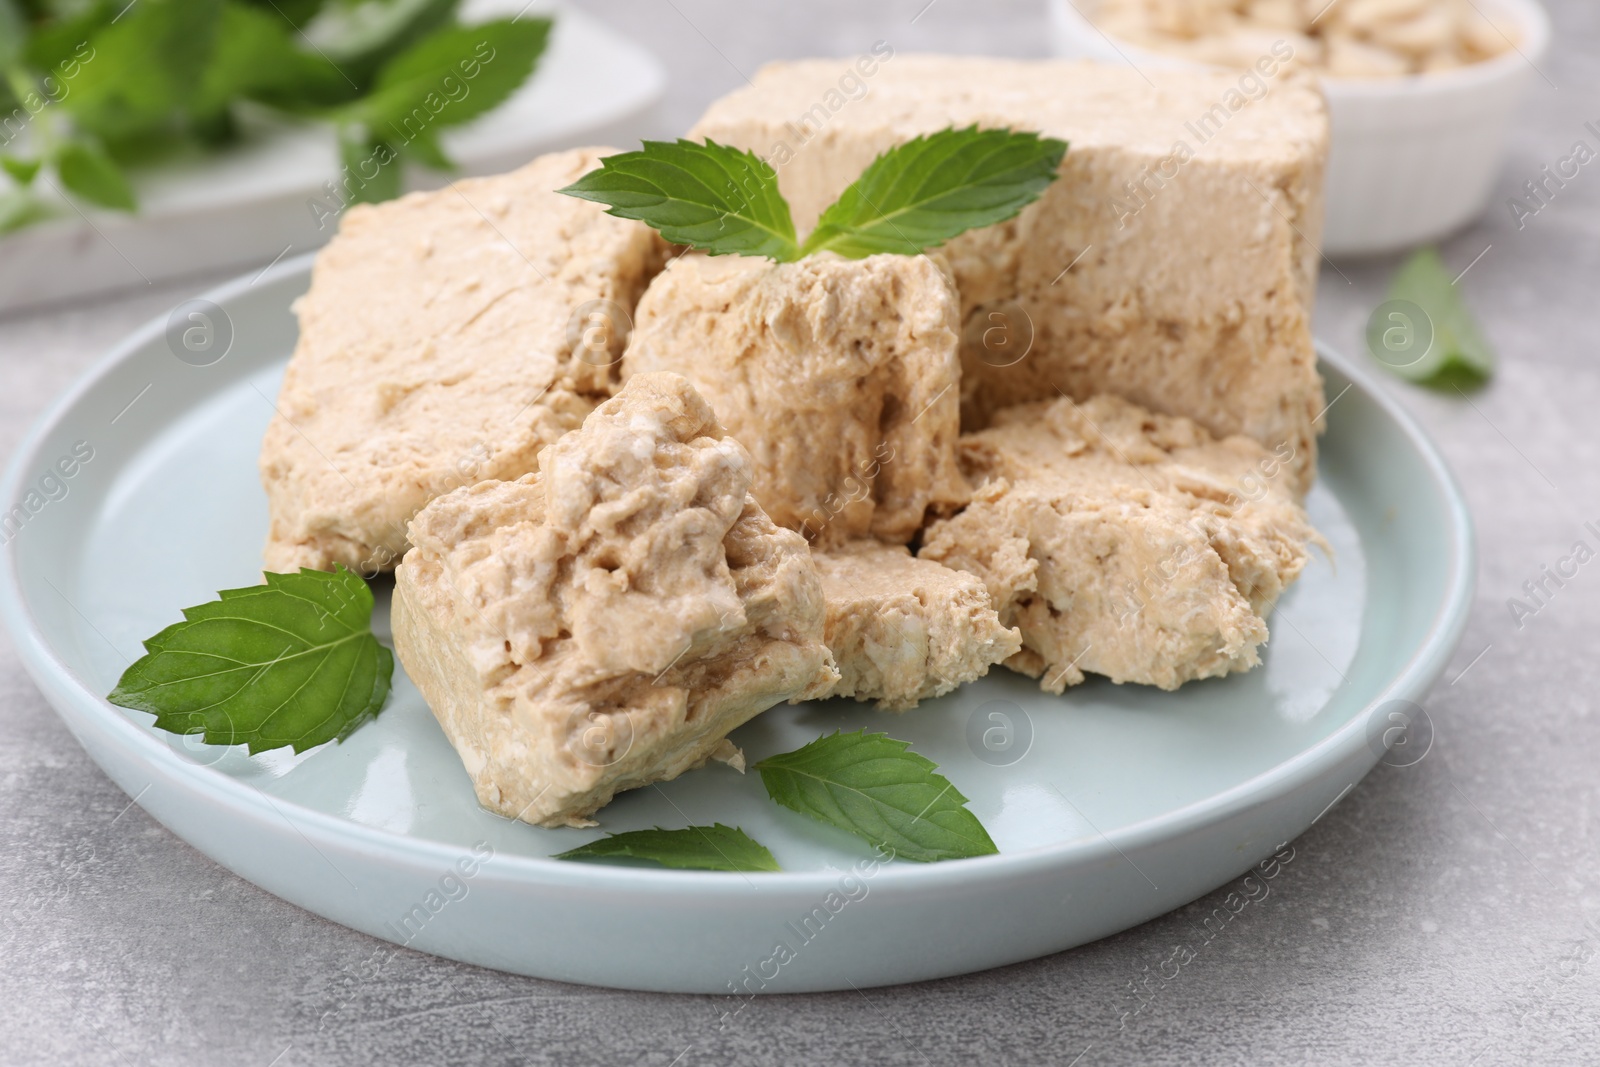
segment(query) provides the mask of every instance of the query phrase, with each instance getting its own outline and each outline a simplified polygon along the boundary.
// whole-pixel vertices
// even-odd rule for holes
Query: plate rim
[[[1367,724],[1374,708],[1394,699],[1418,700],[1441,675],[1467,626],[1476,585],[1476,535],[1464,495],[1441,452],[1415,418],[1369,373],[1314,338],[1315,353],[1362,391],[1402,431],[1440,492],[1450,524],[1445,590],[1419,647],[1364,707],[1330,735],[1262,772],[1201,799],[1112,831],[956,863],[891,863],[873,877],[875,886],[913,890],[957,890],[1000,879],[1036,876],[1179,839],[1287,794],[1367,746]],[[284,819],[315,843],[436,869],[472,855],[470,849],[363,824],[283,798],[273,799],[256,786],[183,757],[148,726],[134,721],[88,686],[48,642],[24,599],[14,539],[0,546],[0,616],[32,681],[71,729],[73,713],[98,730],[99,737],[153,773],[206,795],[217,817],[243,818],[259,825]],[[573,863],[542,857],[495,853],[497,879],[600,892],[644,892],[705,903],[709,893],[749,894],[750,880],[737,873]],[[18,445],[0,479],[0,501],[13,500],[38,462],[45,440],[104,378],[164,333],[167,316],[159,313],[113,346],[37,417]],[[282,261],[257,275],[243,274],[199,295],[223,307],[266,282],[309,273],[316,251]],[[839,868],[763,873],[757,884],[777,893],[826,893],[856,857],[841,854]],[[90,752],[110,778],[117,778]]]

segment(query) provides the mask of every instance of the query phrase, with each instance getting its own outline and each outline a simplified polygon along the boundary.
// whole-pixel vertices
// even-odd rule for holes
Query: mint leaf
[[[248,4],[273,13],[292,28],[298,30],[313,19],[324,8],[324,0],[243,0]]]
[[[0,71],[10,67],[22,56],[28,35],[28,25],[23,15],[13,0],[0,0]]]
[[[204,117],[224,108],[240,97],[248,98],[291,109],[313,105],[338,103],[356,92],[329,60],[298,47],[293,26],[283,13],[235,0],[224,0],[214,48],[203,70],[198,87],[186,106],[190,113]]]
[[[771,798],[782,805],[848,831],[873,844],[890,846],[897,857],[921,862],[995,854],[998,850],[978,820],[965,806],[966,800],[927,758],[908,751],[908,744],[879,733],[858,732],[825,736],[793,752],[768,757],[755,765]]]
[[[376,203],[399,197],[402,187],[402,163],[397,148],[386,142],[365,137],[360,128],[341,127],[338,133],[341,163],[347,178],[341,178],[340,185],[350,191],[351,203]]]
[[[374,595],[359,577],[341,566],[333,573],[303,569],[297,574],[266,573],[266,585],[221,591],[218,600],[183,610],[184,619],[143,642],[148,653],[127,669],[108,698],[114,704],[156,714],[156,727],[176,734],[203,734],[205,743],[224,745],[247,744],[251,753],[287,746],[298,752],[346,736],[382,709],[390,688],[394,658],[369,631]]]
[[[943,243],[965,231],[1010,219],[1035,200],[1056,177],[1068,144],[1033,133],[968,127],[918,137],[880,155],[822,216],[802,247],[802,255],[827,250],[855,259],[879,253],[915,254]]]
[[[73,4],[69,10],[56,10],[51,19],[35,24],[22,49],[24,62],[36,70],[49,72],[66,80],[75,82],[81,61],[96,53],[90,40],[117,15],[122,6],[113,0],[94,0],[79,9]]]
[[[114,161],[97,147],[81,141],[72,141],[61,146],[55,156],[56,170],[63,186],[72,193],[97,205],[124,211],[133,211],[136,207],[134,195],[120,169]]]
[[[372,94],[355,106],[354,111],[381,135],[404,142],[442,127],[463,124],[500,105],[526,81],[547,44],[551,26],[550,19],[505,20],[441,29],[394,58],[380,70]]]
[[[654,829],[615,834],[556,855],[552,858],[571,860],[602,859],[625,857],[652,861],[671,868],[745,872],[780,871],[779,867],[770,851],[738,829],[718,823],[711,826],[694,826],[677,830]]]
[[[438,141],[436,133],[431,129],[425,129],[403,145],[404,152],[418,162],[432,169],[445,172],[452,172],[457,169],[456,164],[446,155]]]
[[[96,32],[61,103],[80,127],[108,142],[134,141],[142,135],[169,131],[178,115],[192,103],[215,46],[222,10],[221,0],[137,0],[120,19]]]
[[[804,244],[797,247],[789,206],[778,191],[776,171],[753,154],[708,141],[644,142],[643,150],[607,157],[599,168],[560,192],[609,205],[608,214],[646,222],[669,240],[715,254],[762,255],[784,263],[818,251],[832,251],[853,259],[879,253],[916,254],[970,229],[1011,219],[1056,179],[1067,143],[1035,134],[971,127],[919,137],[881,154],[824,214]]]
[[[0,194],[0,235],[12,232],[51,217],[50,209],[28,190],[11,190]]]
[[[799,257],[789,206],[778,191],[776,171],[753,154],[707,140],[704,145],[681,139],[675,143],[645,141],[642,150],[605,157],[599,170],[590,172],[559,192],[609,205],[608,215],[645,222],[674,243],[689,245],[711,254],[761,255],[783,263]]]
[[[352,3],[332,3],[304,28],[310,43],[360,85],[368,85],[373,74],[387,61],[453,19],[460,0],[360,0]]]
[[[25,160],[11,156],[0,156],[0,167],[17,185],[25,188],[31,184],[41,167],[41,160]]]
[[[1387,302],[1377,310],[1368,325],[1368,346],[1373,355],[1394,373],[1412,382],[1435,387],[1479,387],[1493,375],[1496,361],[1492,350],[1467,309],[1459,291],[1435,249],[1425,248],[1412,255],[1402,266],[1391,284]]]

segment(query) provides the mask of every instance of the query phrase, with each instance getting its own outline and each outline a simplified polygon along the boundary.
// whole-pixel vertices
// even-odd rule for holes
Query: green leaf
[[[42,161],[37,159],[31,160],[25,160],[11,156],[0,156],[0,169],[4,170],[17,185],[25,188],[30,186],[40,169]]]
[[[568,860],[630,858],[652,861],[671,868],[745,872],[780,871],[779,867],[769,850],[738,829],[718,823],[711,826],[694,826],[677,830],[654,829],[615,834],[559,854],[552,858]]]
[[[231,109],[225,105],[211,111],[191,116],[188,133],[201,145],[212,150],[221,149],[236,143],[240,138],[239,128]],[[122,145],[123,153],[118,159],[125,164],[131,164],[135,161],[126,151],[126,145]]]
[[[437,139],[436,133],[431,129],[425,129],[403,146],[405,153],[423,165],[439,171],[452,172],[458,168],[443,150]]]
[[[829,250],[853,259],[879,253],[914,254],[939,245],[965,231],[1010,219],[1035,200],[1056,177],[1068,144],[1033,133],[968,127],[918,137],[881,154],[821,217],[802,248],[802,254]]]
[[[400,196],[403,176],[403,162],[397,148],[388,142],[369,139],[359,127],[342,126],[338,132],[343,175],[339,184],[349,191],[350,203],[378,203]]]
[[[205,743],[224,745],[246,744],[253,753],[290,745],[297,752],[346,736],[381,710],[389,692],[394,657],[369,631],[374,595],[359,577],[341,566],[333,573],[303,569],[297,574],[267,573],[265,585],[221,591],[218,600],[183,610],[185,618],[144,642],[147,654],[128,668],[108,698],[114,704],[156,714],[156,727],[178,734],[203,734]]]
[[[0,70],[11,67],[24,52],[28,34],[28,24],[20,10],[12,0],[0,0]]]
[[[96,54],[92,38],[116,16],[121,7],[115,0],[94,0],[80,9],[75,8],[69,13],[63,11],[50,20],[36,25],[26,41],[24,56],[27,65],[41,72],[47,72],[70,81],[75,79],[83,60]]]
[[[707,140],[704,145],[681,139],[675,143],[645,141],[642,150],[605,157],[600,167],[559,192],[609,205],[608,215],[643,221],[674,243],[689,245],[712,254],[761,255],[784,263],[800,256],[789,206],[778,191],[776,171],[754,154]]]
[[[185,104],[191,113],[201,117],[225,108],[241,96],[286,107],[334,104],[353,96],[357,91],[329,60],[297,46],[294,27],[282,14],[236,0],[224,0],[214,49],[194,96]]]
[[[91,41],[92,52],[82,61],[62,104],[80,127],[109,141],[124,141],[176,125],[194,101],[215,46],[222,12],[222,0],[138,0],[120,20],[103,28]]]
[[[137,208],[133,192],[117,164],[97,147],[81,141],[73,141],[62,144],[55,156],[56,170],[63,186],[76,195],[97,205],[130,212]]]
[[[12,232],[51,217],[53,213],[48,207],[28,190],[12,190],[0,194],[0,235]]]
[[[441,128],[465,123],[500,105],[526,82],[547,44],[551,24],[548,19],[508,20],[440,29],[382,67],[371,95],[351,107],[352,116],[364,122],[378,134],[402,144],[436,133]]]
[[[1496,364],[1494,353],[1466,308],[1461,295],[1435,249],[1427,247],[1411,256],[1402,266],[1391,285],[1387,302],[1377,310],[1368,324],[1367,339],[1370,352],[1389,369],[1406,380],[1438,388],[1482,386],[1492,375]]]
[[[323,0],[243,0],[247,4],[272,14],[285,22],[292,28],[297,30],[307,24],[322,11],[325,5]]]
[[[978,819],[965,806],[966,800],[928,759],[908,751],[908,744],[883,734],[860,731],[848,734],[836,732],[789,753],[772,756],[756,764],[768,793],[777,803],[850,832],[875,845],[888,845],[899,859],[930,861],[995,854],[998,850]]]
[[[325,55],[362,87],[366,87],[377,70],[386,62],[436,30],[451,23],[460,0],[361,0],[361,2],[330,4],[305,27],[307,37],[316,50]]]

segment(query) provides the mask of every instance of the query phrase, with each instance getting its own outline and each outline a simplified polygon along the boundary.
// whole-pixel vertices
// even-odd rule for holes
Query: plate
[[[340,178],[340,166],[332,127],[264,118],[252,124],[250,137],[226,153],[179,160],[135,175],[141,210],[135,215],[93,210],[84,217],[67,208],[65,217],[0,238],[0,311],[222,268],[239,269],[319,248],[335,231],[328,211],[338,205],[323,184]],[[467,0],[461,11],[469,23],[526,13],[551,15],[557,20],[547,50],[533,76],[508,101],[479,119],[440,134],[444,148],[466,174],[494,174],[516,168],[542,152],[585,144],[631,144],[645,131],[644,117],[665,91],[666,71],[654,56],[585,13],[543,0]],[[407,171],[407,188],[439,187],[446,176],[412,166]]]
[[[1304,831],[1398,743],[1426,744],[1418,704],[1445,664],[1464,626],[1475,566],[1468,513],[1444,463],[1420,430],[1369,378],[1323,350],[1330,409],[1310,515],[1332,544],[1336,566],[1319,556],[1275,612],[1264,666],[1245,675],[1190,684],[1176,693],[1093,681],[1054,698],[1006,669],[899,717],[844,700],[776,708],[734,733],[752,761],[839,728],[887,730],[939,764],[992,833],[1001,855],[932,865],[877,861],[863,842],[768,802],[757,777],[717,765],[622,796],[600,814],[605,831],[720,821],[742,827],[773,850],[784,873],[752,875],[559,862],[546,857],[599,836],[599,830],[540,830],[480,810],[463,769],[415,689],[398,670],[391,706],[347,741],[296,756],[207,746],[153,730],[151,717],[102,700],[147,637],[220,589],[256,581],[267,513],[255,456],[297,328],[289,306],[308,284],[309,256],[212,292],[210,316],[220,358],[201,366],[180,338],[187,312],[153,322],[128,339],[45,416],[10,464],[0,500],[18,504],[7,514],[0,605],[28,670],[95,761],[154,817],[212,858],[273,893],[342,924],[431,953],[538,977],[637,989],[707,993],[844,989],[941,977],[1045,955],[1113,933],[1173,909],[1234,878]],[[387,625],[387,589],[379,587],[379,632]]]

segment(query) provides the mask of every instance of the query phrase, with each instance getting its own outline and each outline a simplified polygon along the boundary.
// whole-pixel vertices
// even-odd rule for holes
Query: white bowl
[[[1513,114],[1550,41],[1550,24],[1537,0],[1477,0],[1485,14],[1501,17],[1519,30],[1516,48],[1490,60],[1449,71],[1396,78],[1321,78],[1329,107],[1332,131],[1326,185],[1326,216],[1323,249],[1328,255],[1365,255],[1396,251],[1441,238],[1477,219],[1487,204],[1502,159]],[[1051,0],[1053,41],[1057,54],[1140,66],[1185,66],[1192,62],[1111,39],[1083,15],[1091,0]]]

